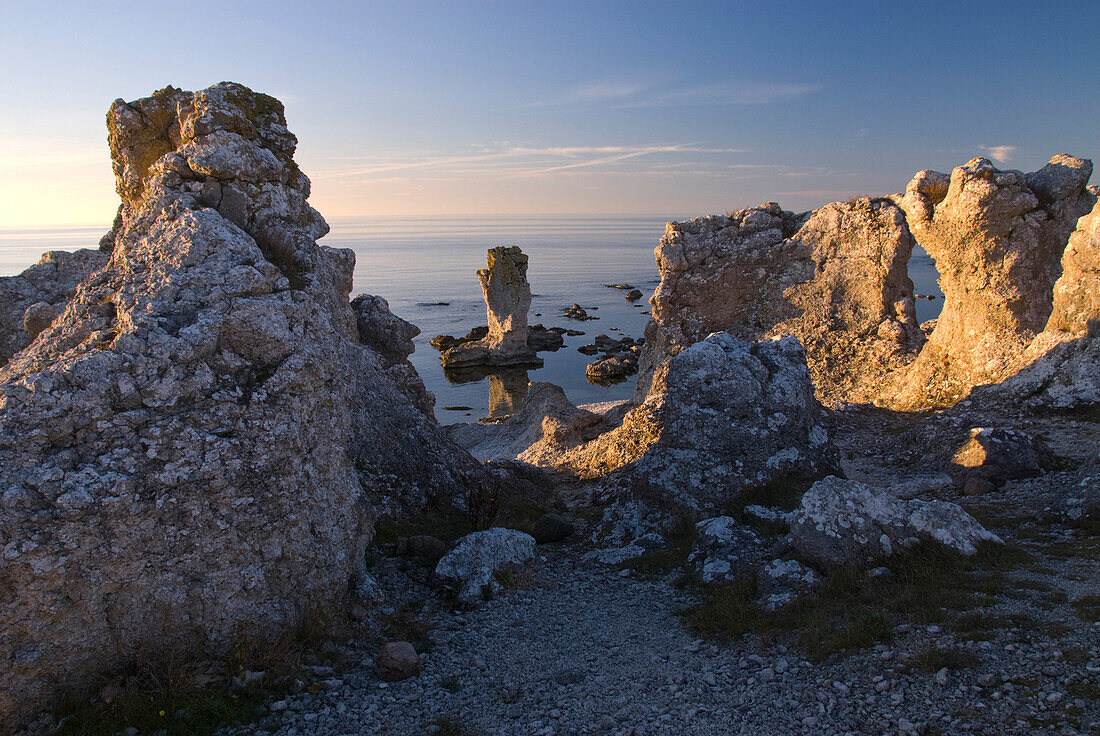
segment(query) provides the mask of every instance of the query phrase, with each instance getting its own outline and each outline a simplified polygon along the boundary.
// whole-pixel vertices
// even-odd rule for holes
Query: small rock
[[[386,681],[400,681],[417,675],[421,670],[421,664],[420,659],[414,647],[408,642],[387,642],[381,648],[374,664],[375,673],[379,679]]]

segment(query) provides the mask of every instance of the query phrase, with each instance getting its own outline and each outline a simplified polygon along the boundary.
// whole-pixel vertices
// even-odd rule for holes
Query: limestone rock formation
[[[432,496],[448,498],[492,480],[391,383],[386,359],[362,344],[349,300],[354,254],[317,245],[328,225],[306,202],[310,182],[293,162],[294,143],[278,100],[226,82],[194,94],[168,88],[136,102],[115,101],[107,118],[121,206],[114,230],[103,240],[110,260],[91,271],[98,257],[80,256],[89,268],[61,315],[0,370],[0,618],[0,723],[17,723],[64,689],[80,686],[139,652],[148,658],[177,649],[225,652],[241,636],[273,637],[315,606],[336,607],[359,582],[366,586],[362,557],[376,515],[408,509]]]
[[[945,299],[943,310],[920,356],[897,384],[893,405],[901,410],[953,405],[975,386],[1002,381],[1020,369],[1020,356],[1051,319],[1055,283],[1063,269],[1060,261],[1077,220],[1094,206],[1097,196],[1085,187],[1092,171],[1092,162],[1063,154],[1054,157],[1043,169],[1029,174],[998,170],[986,159],[978,158],[954,169],[950,176],[923,170],[908,184],[905,196],[899,200],[915,237],[936,262]],[[1060,291],[1060,312],[1079,300],[1072,274]]]
[[[488,334],[480,340],[454,346],[443,353],[441,360],[445,368],[485,365],[541,365],[541,361],[529,345],[527,317],[531,301],[530,285],[527,281],[528,258],[519,247],[494,247],[487,252],[487,268],[478,270],[477,274],[482,287],[487,308]]]
[[[430,418],[434,418],[435,397],[426,387],[407,357],[415,351],[413,340],[420,332],[419,328],[395,315],[391,312],[387,301],[383,297],[363,294],[352,300],[351,305],[356,318],[357,333],[361,343],[371,348],[379,357],[391,380],[414,405]]]
[[[933,540],[963,554],[974,555],[980,542],[1001,542],[997,536],[988,531],[956,504],[940,501],[902,500],[888,493],[856,481],[828,477],[814,484],[804,497],[791,522],[791,536],[795,547],[803,559],[824,568],[838,567],[850,563],[861,564],[899,552],[923,540]]]
[[[722,216],[669,224],[655,253],[662,281],[653,295],[653,318],[647,330],[636,397],[639,401],[650,391],[653,371],[666,359],[718,330],[752,341],[772,336],[795,335],[802,341],[819,398],[828,403],[839,401],[870,401],[878,394],[884,377],[910,363],[923,340],[913,305],[913,288],[905,268],[914,243],[901,210],[888,199],[861,199],[824,206],[815,212],[795,215],[772,203]]]
[[[526,406],[515,416],[499,425],[452,427],[452,437],[479,457],[513,457],[533,465],[557,469],[585,479],[605,477],[606,493],[616,498],[638,493],[667,507],[674,504],[692,510],[715,511],[741,491],[790,476],[820,476],[835,467],[835,452],[823,423],[822,408],[815,398],[803,351],[794,337],[752,344],[720,332],[696,344],[662,364],[655,377],[653,393],[623,416],[620,410],[603,416],[572,405],[556,385],[534,384]]]
[[[1062,272],[1054,286],[1051,314],[1044,331],[1062,331],[1074,336],[1093,335],[1100,334],[1100,200],[1098,198],[1091,211],[1079,219],[1062,256]],[[1088,193],[1096,199],[1097,190],[1091,187]]]
[[[96,250],[85,249],[74,252],[52,251],[44,254],[38,264],[15,276],[0,278],[0,366],[4,365],[14,354],[26,347],[60,315],[81,281],[106,263],[108,255]]]

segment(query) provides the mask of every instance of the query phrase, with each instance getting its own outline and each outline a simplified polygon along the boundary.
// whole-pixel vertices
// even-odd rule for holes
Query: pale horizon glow
[[[326,218],[540,215],[691,217],[775,201],[796,212],[857,195],[899,193],[913,174],[925,167],[945,171],[983,155],[1003,167],[1032,171],[1060,152],[1091,158],[1099,154],[1094,124],[1100,109],[1093,48],[1087,34],[1067,35],[1063,29],[1095,27],[1100,11],[1095,4],[1004,2],[993,15],[978,3],[933,2],[914,7],[887,4],[790,2],[779,13],[774,8],[713,2],[408,2],[316,3],[307,13],[292,2],[195,3],[185,12],[120,3],[28,5],[1,0],[0,57],[12,73],[0,80],[0,230],[108,226],[118,205],[106,142],[105,113],[113,98],[140,98],[167,84],[195,90],[228,78],[282,99],[299,145],[296,159],[313,183],[311,202]],[[142,39],[164,39],[152,54],[139,49]]]

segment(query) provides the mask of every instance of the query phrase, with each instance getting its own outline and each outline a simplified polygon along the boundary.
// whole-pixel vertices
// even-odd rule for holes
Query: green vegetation
[[[202,662],[182,651],[134,657],[128,665],[107,674],[93,687],[61,704],[55,711],[59,724],[53,733],[62,736],[112,736],[132,726],[143,733],[159,733],[165,736],[195,736],[207,734],[224,725],[251,721],[259,716],[261,705],[268,700],[289,693],[295,680],[307,680],[306,663],[323,661],[313,651],[332,634],[332,624],[320,610],[309,610],[300,617],[298,625],[271,642],[252,636],[243,636],[227,658]],[[250,682],[245,676],[247,672],[263,674]]]
[[[1081,620],[1091,624],[1100,620],[1100,595],[1089,595],[1072,601],[1072,606]]]
[[[439,730],[428,731],[426,726],[425,733],[429,733],[434,732],[438,736],[474,736],[474,732],[470,730],[460,721],[448,716],[437,716],[427,724],[428,727],[433,726]]]
[[[620,568],[632,570],[645,574],[654,575],[662,575],[682,566],[686,563],[696,540],[696,529],[692,519],[682,516],[677,522],[672,532],[667,535],[669,547],[648,552],[620,564]]]
[[[980,664],[980,660],[976,655],[956,647],[942,647],[930,645],[917,651],[909,659],[907,663],[919,671],[930,674],[937,672],[945,667],[950,670],[972,669]]]
[[[698,588],[701,603],[684,614],[690,626],[702,635],[730,639],[753,633],[770,639],[792,634],[810,658],[818,661],[841,651],[859,649],[890,639],[894,625],[940,623],[954,627],[957,621],[965,621],[969,611],[984,598],[1003,590],[1009,583],[1004,573],[1030,559],[1028,554],[1011,546],[983,545],[976,556],[965,557],[934,543],[924,543],[882,562],[893,574],[882,578],[872,578],[862,569],[850,566],[830,572],[821,590],[772,613],[755,606],[756,592],[755,577],[748,576],[726,583]]]
[[[406,641],[413,645],[419,654],[431,650],[432,644],[428,635],[435,627],[434,623],[422,613],[423,609],[423,600],[405,602],[391,614],[381,617],[382,632],[387,640],[394,641]]]

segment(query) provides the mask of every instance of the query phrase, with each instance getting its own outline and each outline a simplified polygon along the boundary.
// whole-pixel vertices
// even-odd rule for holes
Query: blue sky
[[[33,3],[0,1],[0,227],[109,222],[116,202],[105,140],[104,115],[113,98],[138,98],[168,84],[194,90],[227,79],[279,96],[300,142],[298,160],[314,182],[313,203],[327,216],[576,213],[686,217],[776,200],[788,209],[804,209],[855,194],[898,192],[919,168],[946,170],[980,154],[1004,168],[1037,169],[1053,154],[1100,155],[1100,52],[1095,41],[1100,2],[667,2],[411,2]]]

